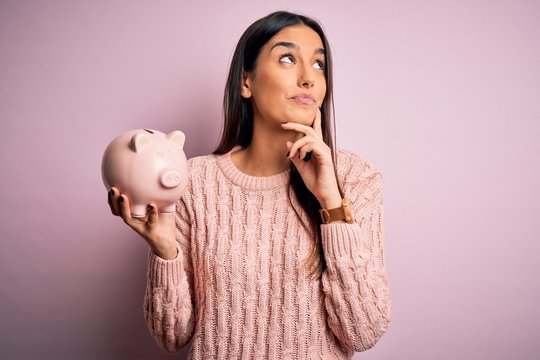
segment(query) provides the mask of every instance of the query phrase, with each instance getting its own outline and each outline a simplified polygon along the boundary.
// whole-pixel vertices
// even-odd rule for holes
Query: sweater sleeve
[[[144,300],[144,315],[147,326],[151,334],[159,345],[165,350],[170,353],[176,352],[190,341],[194,331],[195,319],[195,309],[193,275],[193,269],[190,254],[190,238],[191,226],[184,201],[180,200],[177,205],[176,220],[176,234],[178,250],[178,257],[172,260],[166,260],[158,257],[151,248],[148,257],[147,285]]]
[[[352,155],[347,159],[354,160],[346,170],[342,182],[345,195],[349,197],[355,221],[353,224],[339,223],[321,225],[322,241],[327,267],[322,276],[323,290],[325,294],[325,304],[328,316],[328,323],[334,334],[344,346],[355,351],[364,351],[374,346],[388,328],[391,315],[390,299],[388,281],[384,263],[383,244],[384,239],[382,177],[379,171],[370,163]]]

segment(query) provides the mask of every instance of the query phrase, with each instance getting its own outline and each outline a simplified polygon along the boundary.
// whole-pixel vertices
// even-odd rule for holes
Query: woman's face
[[[303,25],[295,25],[283,29],[274,36],[262,47],[257,59],[254,71],[245,74],[242,90],[242,97],[251,99],[254,112],[255,121],[263,121],[269,125],[279,126],[283,122],[294,122],[311,125],[315,117],[317,109],[321,106],[326,92],[325,67],[325,58],[322,40],[316,32],[307,26]]]

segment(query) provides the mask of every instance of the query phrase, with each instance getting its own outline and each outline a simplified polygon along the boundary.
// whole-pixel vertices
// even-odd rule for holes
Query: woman
[[[128,198],[113,187],[109,197],[111,209],[150,244],[147,288],[144,300],[145,319],[152,335],[166,351],[175,352],[191,340],[190,358],[257,359],[350,359],[355,351],[363,351],[373,346],[387,329],[391,313],[388,285],[383,256],[383,217],[381,173],[368,161],[347,151],[334,151],[331,138],[332,74],[330,48],[321,27],[313,19],[285,12],[276,12],[257,21],[245,31],[235,50],[226,86],[224,99],[225,125],[221,141],[214,154],[190,159],[191,181],[178,204],[176,215],[158,213],[156,206],[150,204],[147,218],[131,218]]]

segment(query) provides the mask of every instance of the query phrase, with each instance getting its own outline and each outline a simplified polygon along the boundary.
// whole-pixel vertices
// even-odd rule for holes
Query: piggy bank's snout
[[[179,171],[175,170],[169,170],[171,169],[163,171],[160,177],[160,183],[166,188],[173,188],[178,186],[181,182],[181,175]]]

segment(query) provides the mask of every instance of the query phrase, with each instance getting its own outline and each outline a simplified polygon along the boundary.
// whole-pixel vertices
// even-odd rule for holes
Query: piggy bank
[[[186,155],[183,150],[185,135],[180,131],[174,131],[168,134],[149,129],[139,129],[129,131],[116,137],[107,147],[103,155],[101,168],[103,181],[108,190],[113,186],[117,187],[120,192],[128,196],[131,206],[131,213],[133,217],[145,217],[148,204],[153,203],[157,206],[159,211],[169,213],[175,211],[175,204],[180,198],[187,185],[189,174]]]

